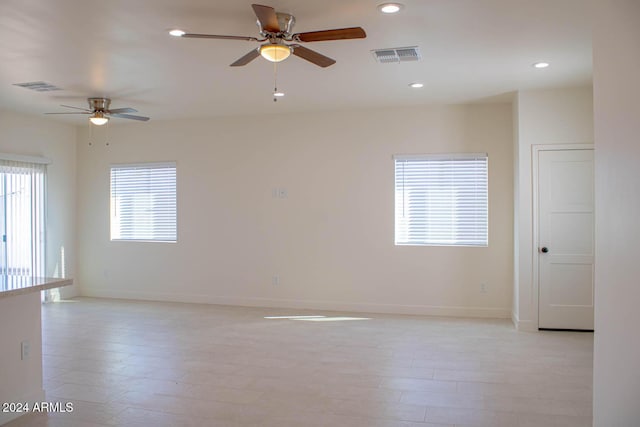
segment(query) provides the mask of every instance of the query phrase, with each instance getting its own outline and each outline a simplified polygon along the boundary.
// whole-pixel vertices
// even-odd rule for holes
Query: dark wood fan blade
[[[73,106],[65,105],[61,105],[62,107],[75,109],[84,111],[91,112],[91,110],[84,108],[77,107]]]
[[[299,45],[292,45],[292,53],[295,55],[324,68],[334,64],[336,61],[313,50],[304,47]]]
[[[118,114],[109,114],[113,117],[117,117],[122,118],[135,120],[142,121],[147,121],[151,119],[148,117],[138,116],[126,114],[116,113]]]
[[[238,36],[222,35],[204,34],[186,33],[180,37],[187,38],[192,38],[215,39],[234,40],[253,41],[260,41],[257,37],[243,36]]]
[[[243,66],[260,56],[259,49],[257,48],[258,49],[254,49],[245,55],[234,62],[235,63],[233,63],[229,65],[233,67],[238,66]]]
[[[360,27],[353,27],[351,28],[347,28],[328,30],[299,33],[293,35],[293,39],[303,42],[308,42],[325,41],[347,39],[352,39],[365,38],[367,33]]]
[[[126,107],[128,108],[122,108],[107,110],[106,112],[113,115],[113,114],[130,113],[134,113],[138,111],[136,109],[130,108]]]
[[[256,4],[252,4],[252,7],[260,23],[263,30],[267,32],[276,33],[280,32],[280,28],[278,22],[277,16],[274,8],[269,6],[265,6]]]
[[[91,112],[54,112],[50,113],[43,113],[48,115],[65,114],[85,114],[83,115],[91,114]]]

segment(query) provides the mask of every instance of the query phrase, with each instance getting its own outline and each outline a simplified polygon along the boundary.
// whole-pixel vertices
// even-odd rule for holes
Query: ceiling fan
[[[90,122],[96,125],[103,125],[107,123],[111,117],[113,117],[143,121],[147,121],[151,118],[128,114],[126,113],[135,113],[137,110],[130,108],[109,109],[111,101],[109,98],[88,98],[89,109],[82,108],[66,105],[60,105],[63,107],[81,110],[84,112],[64,112],[44,113],[47,114],[88,114]]]
[[[321,67],[326,67],[333,65],[336,61],[315,51],[302,46],[300,42],[310,42],[365,38],[367,33],[360,27],[356,27],[297,33],[292,33],[295,22],[295,17],[289,14],[277,12],[273,7],[253,4],[252,8],[256,16],[261,38],[246,36],[238,36],[188,33],[181,30],[171,30],[170,34],[178,37],[252,41],[262,43],[258,48],[254,49],[231,64],[231,66],[244,66],[261,55],[266,59],[272,62],[281,62],[292,54]],[[289,44],[284,42],[294,42]]]

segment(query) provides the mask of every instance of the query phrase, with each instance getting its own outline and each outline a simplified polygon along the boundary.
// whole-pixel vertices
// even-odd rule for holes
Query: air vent
[[[15,84],[14,85],[21,87],[39,92],[46,92],[53,91],[62,90],[62,89],[51,84],[41,81],[31,82]]]
[[[414,62],[421,59],[419,48],[416,46],[411,47],[394,48],[384,49],[379,49],[371,51],[377,62],[382,63]]]

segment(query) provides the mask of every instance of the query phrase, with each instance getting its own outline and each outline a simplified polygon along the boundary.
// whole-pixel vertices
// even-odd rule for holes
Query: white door
[[[594,150],[584,149],[582,150],[551,150],[538,152],[538,209],[539,328],[560,329],[593,330],[594,319]]]

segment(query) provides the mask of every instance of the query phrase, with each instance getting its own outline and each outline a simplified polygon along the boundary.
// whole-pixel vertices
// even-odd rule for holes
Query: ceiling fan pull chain
[[[274,93],[273,102],[277,102],[277,97],[274,95],[278,92],[277,87],[277,62],[274,62]]]
[[[90,121],[87,121],[89,128],[89,146],[92,146],[92,126]]]

